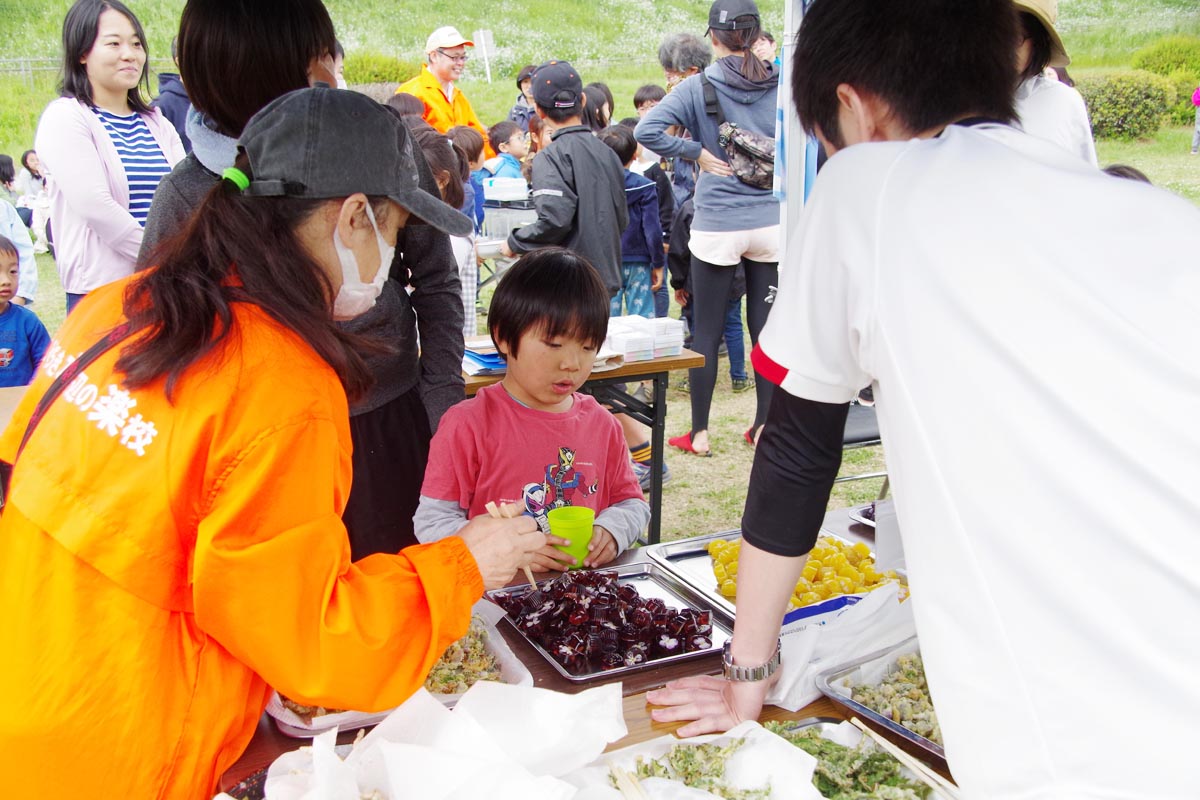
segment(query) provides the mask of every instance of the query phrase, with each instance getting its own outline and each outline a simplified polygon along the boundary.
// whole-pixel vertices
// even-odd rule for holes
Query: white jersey
[[[1015,97],[1016,110],[1022,129],[1027,133],[1053,142],[1078,156],[1093,166],[1099,167],[1089,115],[1083,97],[1073,88],[1056,80],[1039,75],[1025,81],[1018,86]]]
[[[818,179],[792,250],[781,265],[781,289],[759,343],[786,392],[813,400],[843,404],[872,381],[908,564],[920,641],[951,767],[969,799],[1196,798],[1195,754],[1200,717],[1200,296],[1200,269],[1181,243],[1200,228],[1200,210],[1165,191],[1104,175],[1064,151],[1005,125],[953,126],[934,140],[856,145],[834,155]]]

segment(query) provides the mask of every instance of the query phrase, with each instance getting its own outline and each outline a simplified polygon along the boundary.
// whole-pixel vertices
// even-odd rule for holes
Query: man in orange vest
[[[486,127],[482,125],[465,94],[455,87],[455,81],[460,79],[469,56],[465,48],[474,46],[473,42],[466,39],[453,26],[444,26],[434,31],[427,40],[425,49],[427,61],[420,74],[399,86],[397,93],[409,93],[420,99],[424,105],[423,119],[442,134],[459,125],[467,125],[483,135],[487,158],[495,157],[495,153],[489,145]]]

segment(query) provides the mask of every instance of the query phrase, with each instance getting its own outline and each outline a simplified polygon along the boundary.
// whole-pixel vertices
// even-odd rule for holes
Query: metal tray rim
[[[653,576],[687,601],[690,607],[710,611],[714,629],[720,629],[727,639],[732,636],[732,618],[719,608],[709,608],[707,600],[688,583],[672,572],[655,563],[640,562],[599,568],[592,571],[615,572],[621,577]],[[721,648],[715,644],[710,648],[646,661],[642,664],[580,674],[571,673],[540,645],[521,632],[511,618],[506,614],[502,620],[537,652],[565,679],[574,683],[578,683],[624,675],[717,653]],[[485,598],[494,601],[495,597],[522,591],[527,587],[520,585],[485,592]]]
[[[911,636],[894,645],[819,672],[815,679],[816,687],[831,701],[870,721],[874,722],[944,762],[946,758],[944,748],[936,743],[885,717],[866,706],[836,691],[831,683],[837,679],[865,664],[891,655],[918,641],[918,637]]]

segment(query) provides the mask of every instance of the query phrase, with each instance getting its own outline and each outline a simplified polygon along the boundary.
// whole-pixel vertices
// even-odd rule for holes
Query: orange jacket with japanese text
[[[114,373],[116,350],[99,357],[50,407],[18,461],[0,524],[0,624],[5,646],[0,662],[0,768],[10,797],[210,798],[219,775],[239,757],[250,739],[273,687],[294,698],[333,707],[378,710],[398,705],[417,689],[446,647],[465,632],[484,584],[460,537],[354,561],[340,517],[352,481],[347,400],[335,373],[304,342],[253,305],[236,304],[234,333],[222,349],[190,367],[169,404],[161,383],[130,393]],[[56,374],[121,320],[124,280],[95,291],[69,316],[0,441],[0,458],[11,462],[34,405]]]
[[[399,86],[395,92],[412,94],[421,100],[424,105],[423,119],[441,133],[446,133],[450,128],[460,125],[467,125],[483,135],[485,156],[490,159],[496,155],[489,142],[487,129],[478,118],[465,94],[455,86],[452,96],[453,100],[448,100],[438,80],[425,64],[419,74]]]

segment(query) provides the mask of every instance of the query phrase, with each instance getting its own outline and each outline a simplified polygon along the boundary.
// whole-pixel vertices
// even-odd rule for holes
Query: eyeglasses
[[[466,63],[470,58],[469,54],[464,53],[459,55],[452,54],[441,48],[437,48],[436,50],[439,54],[455,63]]]

